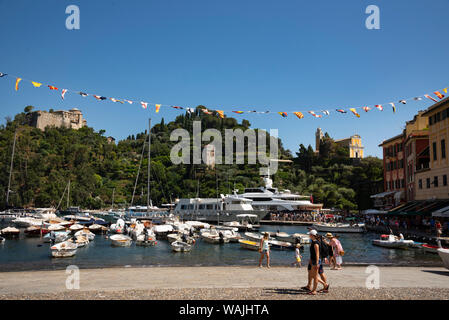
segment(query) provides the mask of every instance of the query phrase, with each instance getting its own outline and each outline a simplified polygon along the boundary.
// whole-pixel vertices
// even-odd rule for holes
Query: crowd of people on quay
[[[341,222],[345,219],[342,215],[325,213],[323,212],[317,213],[313,213],[310,211],[279,211],[270,213],[270,221],[290,221],[313,222]]]
[[[449,236],[449,220],[444,221],[430,217],[415,216],[403,217],[393,216],[395,217],[389,217],[385,215],[371,215],[365,217],[365,224],[368,226],[380,227],[384,227],[390,229],[395,232],[404,231],[402,230],[411,231],[418,231],[429,234],[433,234],[439,236]]]

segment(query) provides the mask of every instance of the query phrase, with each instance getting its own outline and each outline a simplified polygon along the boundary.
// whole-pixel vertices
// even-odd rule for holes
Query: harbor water
[[[167,240],[158,240],[155,247],[146,247],[136,246],[134,242],[130,247],[112,247],[110,242],[105,235],[96,235],[95,239],[86,246],[78,249],[77,254],[70,258],[52,258],[49,250],[50,244],[44,242],[39,238],[26,238],[22,232],[19,239],[7,239],[5,243],[0,245],[0,271],[42,270],[57,269],[63,269],[70,265],[75,265],[81,268],[123,267],[194,266],[224,266],[228,265],[257,266],[259,257],[259,252],[240,248],[240,243],[229,243],[221,245],[213,245],[198,239],[191,252],[183,253],[173,253]],[[424,252],[420,249],[410,249],[406,250],[394,249],[389,249],[373,246],[371,240],[379,238],[378,234],[371,233],[357,234],[345,234],[341,233],[339,238],[345,251],[343,259],[344,264],[358,264],[397,265],[442,266],[442,262],[438,255]],[[295,260],[294,250],[271,250],[271,266],[290,266]],[[307,228],[300,226],[276,226],[262,225],[260,231],[282,231],[290,234],[295,233],[307,233]],[[302,264],[306,267],[309,256],[309,246],[305,245],[302,254]]]

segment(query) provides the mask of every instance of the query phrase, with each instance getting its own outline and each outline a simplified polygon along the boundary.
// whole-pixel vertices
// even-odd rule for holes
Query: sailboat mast
[[[17,130],[16,130],[14,135],[14,139],[12,153],[10,167],[9,178],[7,194],[6,199],[6,206],[8,209],[9,203],[9,197],[11,184],[13,165],[13,159],[14,157],[16,140]]]
[[[70,193],[70,181],[69,179],[68,185],[68,189],[67,204],[67,208],[69,208]]]
[[[147,213],[149,213],[150,209],[150,168],[151,150],[151,118],[149,118],[149,130],[148,149],[148,168],[147,187]]]

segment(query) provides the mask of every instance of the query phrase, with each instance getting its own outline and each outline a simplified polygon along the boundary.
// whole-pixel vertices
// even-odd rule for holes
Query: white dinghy
[[[437,250],[439,255],[443,261],[443,263],[446,269],[449,269],[449,249],[440,248]]]
[[[65,241],[67,242],[62,242],[55,245],[50,248],[52,256],[53,257],[58,258],[67,257],[71,257],[75,255],[77,250],[78,245],[71,242]]]
[[[130,246],[132,242],[132,238],[128,236],[120,234],[117,234],[110,236],[111,244],[113,246],[119,246],[123,247],[126,246]]]
[[[176,252],[187,252],[191,251],[192,247],[192,245],[186,243],[181,241],[176,241],[171,243],[172,250]]]

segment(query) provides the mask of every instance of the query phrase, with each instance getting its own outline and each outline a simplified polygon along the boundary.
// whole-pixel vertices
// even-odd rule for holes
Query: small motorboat
[[[428,244],[424,244],[423,243],[422,248],[426,253],[429,253],[438,254],[438,249],[449,249],[449,248],[443,248],[436,245]]]
[[[408,240],[400,239],[391,234],[389,235],[383,235],[382,234],[381,239],[378,239],[372,240],[372,244],[378,246],[389,248],[398,249],[407,249],[412,247],[414,243],[414,241],[412,240]]]
[[[56,258],[69,257],[71,257],[75,255],[77,251],[78,245],[71,242],[66,241],[54,245],[50,248],[52,256]]]
[[[178,233],[172,233],[167,235],[167,241],[168,239],[169,243],[172,243],[176,241],[180,241],[181,239],[181,235]]]
[[[61,224],[51,224],[47,229],[50,231],[64,231],[66,228],[66,226]]]
[[[239,242],[241,246],[241,248],[257,251],[259,250],[259,243],[254,241],[240,239]]]
[[[112,233],[119,234],[123,234],[125,227],[125,221],[122,219],[118,219],[116,223],[111,225],[109,229]]]
[[[193,246],[189,244],[181,241],[175,241],[170,244],[173,251],[178,252],[187,252],[191,251],[192,247]]]
[[[111,245],[114,246],[122,246],[120,247],[126,246],[130,246],[132,242],[132,238],[128,236],[120,234],[116,234],[109,237],[109,238],[111,241]]]
[[[446,269],[449,269],[449,249],[439,248],[437,251],[439,255],[443,261],[443,263]]]
[[[98,233],[102,232],[103,226],[98,224],[91,224],[93,225],[89,226],[89,230],[94,233]]]
[[[55,234],[55,243],[58,243],[63,242],[69,239],[70,235],[70,232],[68,231],[56,231]],[[51,241],[51,233],[52,232],[48,233],[43,237],[43,241],[46,243],[50,243]]]
[[[263,238],[263,236],[262,235],[257,233],[245,232],[244,235],[246,238],[252,241],[261,241],[259,240]]]
[[[148,236],[146,240],[144,234],[139,234],[141,235],[137,236],[136,243],[136,245],[141,246],[153,246],[157,244],[157,242],[155,236]]]
[[[91,232],[87,229],[85,227],[85,229],[78,231],[75,234],[75,236],[80,236],[87,237],[89,241],[93,241],[95,237],[95,234]]]
[[[271,248],[276,249],[283,250],[290,249],[294,249],[295,247],[289,242],[282,241],[276,240],[269,240],[269,244]]]
[[[48,229],[45,229],[39,226],[31,226],[27,228],[26,228],[25,232],[24,230],[25,235],[29,237],[33,237],[43,235],[45,235],[50,232]]]
[[[83,227],[85,226],[78,224],[74,224],[72,225],[68,228],[72,231],[79,231],[85,228]]]
[[[205,232],[201,233],[201,238],[206,242],[213,244],[222,244],[227,243],[231,240],[229,238],[224,235],[224,233],[221,234],[224,236],[220,237],[219,231],[218,233],[217,231],[212,229],[208,232]]]
[[[79,247],[83,247],[85,246],[89,243],[89,239],[87,237],[79,235],[80,236],[76,236],[75,240],[75,244],[76,242],[78,249]],[[72,238],[68,240],[66,241],[69,242],[73,243],[73,238]]]
[[[6,238],[10,238],[19,237],[20,233],[20,230],[14,227],[7,227],[1,230],[1,235]]]

